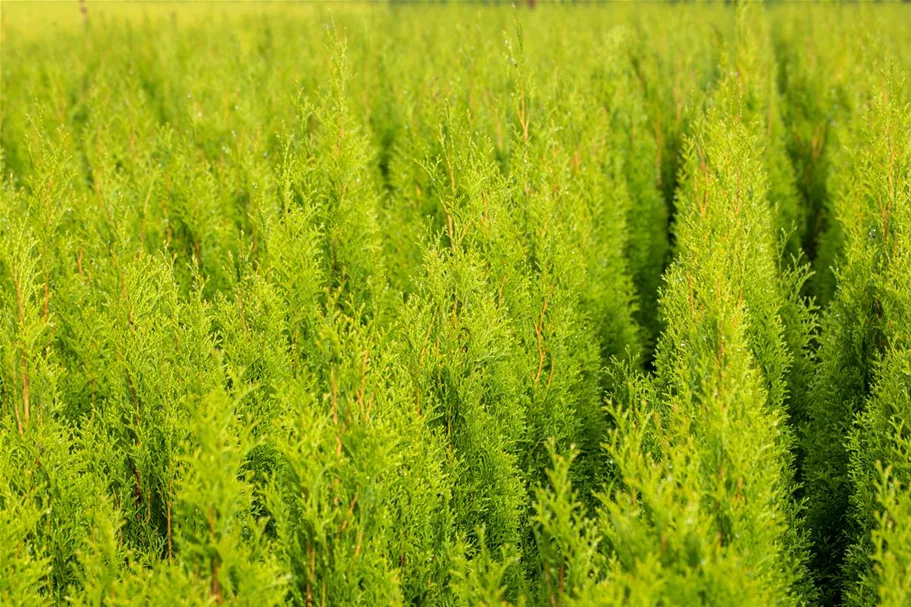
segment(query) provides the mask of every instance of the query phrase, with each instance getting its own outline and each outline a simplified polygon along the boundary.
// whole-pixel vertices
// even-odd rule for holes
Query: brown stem
[[[17,428],[20,436],[24,434],[24,431],[18,408],[14,400],[12,406],[14,411],[17,424]]]
[[[340,532],[343,532],[347,527],[351,519],[353,512],[358,500],[358,495],[356,492],[349,505],[347,512],[346,517],[342,524],[340,528]]]
[[[539,357],[537,372],[535,378],[535,384],[538,383],[542,374],[546,351],[543,345],[544,338],[543,334],[544,320],[553,288],[551,287],[550,291],[544,301],[538,322],[533,324],[536,333]]]
[[[312,607],[313,601],[311,586],[311,581],[315,581],[316,575],[315,551],[312,546],[308,546],[308,555],[310,558],[310,572],[309,578],[306,584],[306,603],[307,607]]]
[[[218,576],[220,566],[217,557],[213,559],[212,568],[212,593],[215,598],[217,603],[220,604],[223,602],[223,595]]]

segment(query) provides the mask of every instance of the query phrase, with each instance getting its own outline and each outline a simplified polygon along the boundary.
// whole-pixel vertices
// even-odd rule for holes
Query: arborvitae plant
[[[902,572],[908,573],[906,533],[908,525],[901,513],[911,479],[911,453],[908,449],[907,427],[911,420],[911,397],[909,392],[908,329],[911,318],[911,292],[906,281],[911,271],[911,250],[908,225],[911,220],[911,121],[907,103],[896,100],[898,86],[890,82],[878,90],[868,109],[861,115],[858,136],[864,143],[854,165],[856,186],[845,193],[851,200],[842,217],[848,245],[848,264],[863,264],[868,284],[865,290],[872,298],[872,310],[866,310],[873,333],[860,339],[872,341],[880,358],[874,365],[861,389],[869,391],[869,399],[859,393],[858,401],[839,403],[858,407],[845,448],[850,458],[846,474],[851,494],[848,539],[852,544],[848,551],[844,576],[850,605],[876,605],[878,595],[886,604],[908,594],[907,584],[900,581]],[[849,294],[850,283],[841,282],[834,307]],[[828,419],[838,421],[837,413]],[[851,415],[851,408],[841,414]],[[882,544],[888,534],[890,542]]]
[[[433,182],[419,160],[425,157],[438,155],[433,125],[436,118],[432,108],[414,101],[401,100],[405,106],[403,124],[400,131],[390,146],[387,162],[387,191],[382,218],[386,226],[383,231],[386,257],[390,260],[390,283],[408,297],[417,289],[415,283],[422,260],[422,247],[432,229],[439,229],[444,223],[433,187]]]
[[[636,287],[639,305],[634,316],[644,331],[644,340],[650,349],[657,338],[660,328],[657,307],[658,290],[668,251],[668,209],[659,189],[659,172],[658,155],[654,131],[648,127],[643,98],[630,56],[631,39],[626,31],[614,31],[604,44],[598,68],[593,75],[596,83],[594,94],[601,99],[608,117],[612,148],[616,150],[615,162],[619,162],[629,198],[627,252],[631,274]]]
[[[884,607],[895,607],[906,604],[911,596],[911,589],[908,582],[911,571],[911,553],[908,548],[911,542],[907,521],[911,516],[911,493],[907,484],[891,479],[889,473],[884,473],[878,485],[878,503],[881,510],[873,534],[873,542],[875,549],[873,557],[878,585],[878,603]],[[907,462],[907,448],[903,454]]]
[[[521,538],[521,521],[528,501],[517,460],[526,434],[528,399],[524,387],[529,380],[516,333],[520,328],[513,325],[506,306],[509,302],[520,303],[527,295],[527,278],[522,274],[523,252],[513,248],[518,240],[508,212],[505,183],[480,144],[466,137],[464,123],[453,116],[441,131],[443,155],[432,168],[439,192],[448,189],[442,202],[447,216],[447,228],[439,243],[425,253],[423,288],[409,303],[404,319],[408,328],[409,361],[418,393],[417,411],[442,433],[451,448],[452,501],[457,529],[469,536],[470,546],[477,546],[479,528],[483,528],[487,547],[495,557],[502,547],[516,549]],[[514,567],[511,574],[514,593],[519,573]]]
[[[907,330],[906,153],[908,83],[883,78],[886,56],[907,72],[907,17],[897,10],[847,7],[737,13],[720,7],[540,8],[295,8],[246,4],[140,8],[86,3],[85,10],[3,7],[0,103],[0,603],[13,605],[424,604],[794,604],[815,599],[803,573],[802,499],[810,502],[819,556],[849,548],[847,567],[821,556],[821,590],[842,588],[855,604],[908,602]],[[818,328],[797,241],[803,228],[820,295],[837,274],[839,293]],[[796,197],[784,147],[788,140],[803,197]],[[806,490],[794,486],[792,468],[805,462]],[[678,258],[661,283],[674,235]],[[814,374],[816,332],[821,333],[820,370]]]
[[[600,551],[601,538],[594,520],[587,516],[586,509],[571,481],[571,465],[577,453],[571,449],[566,457],[558,455],[552,443],[549,447],[552,458],[552,467],[548,472],[548,484],[536,489],[534,528],[541,566],[541,578],[536,598],[539,604],[562,604],[566,601],[588,594],[604,567],[604,558]]]
[[[882,69],[901,55],[895,47],[896,39],[886,33],[897,24],[888,6],[874,15],[860,7],[856,10],[828,11],[821,8],[808,12],[787,10],[779,12],[773,19],[779,61],[782,66],[780,87],[785,104],[783,114],[790,136],[788,147],[794,165],[798,188],[807,208],[807,224],[804,236],[804,250],[813,264],[814,274],[808,285],[820,305],[827,305],[836,291],[836,270],[843,265],[845,243],[835,202],[842,187],[841,182],[847,172],[843,169],[850,160],[841,157],[851,153],[852,139],[843,139],[858,112],[868,103],[870,82],[878,78]]]
[[[727,36],[730,20],[725,13],[701,7],[693,11],[681,12],[674,21],[666,19],[661,11],[639,10],[635,16],[634,40],[647,40],[647,43],[631,45],[630,52],[645,102],[649,125],[654,133],[659,171],[659,185],[671,215],[675,208],[674,198],[684,137],[689,134],[693,121],[701,115],[706,96],[717,77],[719,44],[722,31]]]
[[[41,274],[41,261],[34,238],[26,226],[13,224],[2,232],[2,262],[4,326],[2,334],[2,388],[5,416],[14,421],[18,434],[24,435],[26,430],[41,423],[46,415],[51,416],[57,400],[56,385],[57,372],[49,345],[53,339],[50,313],[48,284]]]
[[[877,380],[877,371],[894,337],[900,335],[905,304],[888,289],[893,277],[905,274],[902,219],[907,202],[905,189],[907,166],[907,107],[900,99],[900,89],[881,76],[866,84],[869,100],[839,137],[844,146],[838,161],[845,169],[833,172],[836,218],[843,237],[844,259],[836,274],[837,290],[823,320],[818,356],[819,366],[813,385],[809,422],[806,429],[806,451],[805,480],[809,505],[809,520],[813,532],[817,575],[830,600],[835,601],[861,572],[849,570],[846,580],[842,575],[842,561],[851,541],[866,541],[874,513],[869,506],[860,507],[857,536],[853,538],[847,526],[850,497],[854,490],[850,473],[848,439],[857,415],[862,415]],[[878,455],[872,454],[862,475],[872,479],[872,465]],[[872,492],[869,488],[859,490],[864,494]]]
[[[768,22],[764,15],[745,5],[738,8],[733,52],[726,55],[721,64],[722,74],[733,73],[737,75],[741,98],[738,106],[726,110],[739,112],[741,119],[752,128],[763,147],[763,167],[768,179],[768,200],[772,210],[774,237],[786,240],[785,252],[790,256],[799,259],[802,254],[801,246],[805,223],[805,210],[798,199],[793,168],[787,155],[785,133],[781,115],[781,101],[778,89],[778,69],[768,29]]]
[[[253,508],[252,486],[243,470],[245,460],[251,447],[250,426],[238,426],[232,400],[222,392],[216,391],[202,397],[190,419],[192,450],[187,448],[187,465],[175,489],[176,547],[187,576],[193,575],[194,585],[204,585],[211,600],[244,605],[279,605],[283,600],[287,578],[283,575],[264,535],[265,519],[258,519]]]
[[[0,513],[0,528],[3,540],[3,550],[0,562],[3,566],[0,576],[0,597],[6,604],[23,605],[40,605],[47,601],[42,592],[45,579],[50,568],[49,559],[35,548],[41,549],[34,541],[34,530],[41,519],[40,505],[23,501],[14,489],[5,485],[1,491],[3,509]],[[10,478],[15,470],[8,461],[3,461],[4,476]]]
[[[833,265],[837,249],[828,183],[833,153],[838,147],[839,125],[849,118],[852,105],[850,90],[862,67],[853,60],[854,44],[835,43],[835,40],[859,39],[851,20],[839,20],[835,15],[822,12],[817,15],[790,14],[774,21],[772,32],[779,65],[779,86],[783,100],[782,115],[786,130],[787,149],[794,167],[795,180],[805,213],[806,225],[798,227],[797,233],[802,232],[802,248],[809,261],[813,262],[815,273],[808,283],[821,306],[829,302],[834,287]]]
[[[749,123],[724,110],[746,102],[734,76],[727,76],[719,86],[713,110],[698,125],[687,153],[678,198],[677,243],[679,256],[667,273],[662,306],[668,325],[659,343],[655,383],[635,379],[626,406],[614,409],[617,427],[608,449],[619,470],[621,482],[607,491],[602,516],[605,542],[616,559],[617,581],[642,600],[718,604],[802,603],[813,597],[805,576],[805,546],[792,496],[791,437],[784,409],[785,377],[791,358],[784,343],[772,216],[766,201],[767,183],[761,160],[761,147]]]
[[[520,28],[509,54],[513,67],[513,101],[517,119],[512,129],[509,209],[520,230],[519,238],[527,244],[525,264],[518,269],[527,275],[529,299],[504,300],[519,328],[520,348],[525,352],[530,394],[528,446],[521,462],[531,485],[544,482],[544,470],[551,462],[544,445],[552,439],[559,454],[565,454],[573,444],[582,449],[580,477],[585,479],[587,493],[598,484],[597,462],[604,425],[600,410],[600,353],[603,357],[638,355],[638,331],[633,319],[633,295],[623,254],[625,239],[603,234],[624,227],[624,198],[608,199],[605,182],[623,186],[623,176],[609,173],[623,152],[608,147],[604,137],[590,141],[583,158],[580,131],[594,134],[607,123],[599,118],[589,127],[562,130],[552,116],[586,107],[581,96],[598,90],[586,74],[545,91],[537,91],[534,76],[527,70],[522,32]],[[616,281],[608,290],[585,284],[609,277]],[[580,96],[565,94],[570,87],[580,91]],[[596,263],[611,263],[592,272]],[[597,322],[610,329],[599,333]],[[589,254],[596,262],[587,263]]]
[[[4,510],[4,577],[0,594],[6,604],[44,604],[49,600],[61,603],[79,592],[84,578],[81,572],[80,553],[91,544],[99,526],[115,517],[113,505],[107,495],[106,479],[95,465],[91,451],[71,428],[52,419],[31,428],[22,438],[10,427],[5,428],[2,449],[3,502]]]
[[[333,82],[324,111],[311,112],[306,105],[302,108],[299,140],[287,143],[274,192],[280,203],[273,213],[257,219],[264,238],[258,264],[243,263],[234,302],[226,301],[224,326],[238,350],[234,365],[257,364],[257,356],[245,350],[246,332],[267,343],[278,366],[267,375],[253,369],[245,377],[253,390],[264,390],[257,400],[274,401],[269,407],[274,412],[262,452],[272,476],[265,490],[264,506],[274,518],[274,532],[279,539],[281,557],[292,577],[290,595],[301,604],[332,604],[353,602],[394,603],[403,600],[396,570],[411,554],[391,554],[391,515],[398,503],[388,499],[399,462],[409,457],[395,452],[402,439],[383,410],[387,405],[380,374],[385,359],[383,323],[386,293],[375,218],[376,193],[364,160],[369,149],[358,136],[356,123],[348,122],[344,49],[337,43],[331,53]],[[245,321],[260,309],[266,314]],[[250,410],[250,415],[263,414],[260,407]]]
[[[911,512],[911,494],[909,488],[911,452],[906,429],[911,422],[911,402],[909,398],[910,356],[906,335],[892,340],[891,350],[880,367],[878,384],[862,415],[858,417],[849,444],[851,459],[849,473],[853,488],[851,503],[851,531],[853,544],[849,549],[845,571],[847,603],[853,605],[901,605],[911,598],[908,576],[911,571],[911,537],[907,520]]]
[[[738,117],[763,148],[761,157],[768,187],[766,195],[771,211],[777,280],[776,288],[747,285],[753,297],[765,299],[780,318],[781,337],[758,337],[766,323],[760,322],[755,325],[753,350],[760,365],[766,369],[774,402],[784,402],[793,425],[801,427],[807,417],[809,384],[814,369],[813,350],[816,327],[814,302],[802,296],[804,285],[811,275],[802,247],[806,218],[797,193],[793,171],[785,147],[785,128],[781,116],[781,101],[777,86],[777,66],[771,43],[767,16],[748,6],[738,7],[732,50],[722,56],[721,67],[723,78],[734,78],[738,92],[736,96],[712,98],[719,111]],[[794,445],[799,466],[804,454],[799,445]],[[782,352],[786,352],[786,367],[780,361]],[[784,342],[771,347],[779,339]]]

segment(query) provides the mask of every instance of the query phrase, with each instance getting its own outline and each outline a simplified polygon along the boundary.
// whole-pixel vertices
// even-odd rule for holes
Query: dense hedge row
[[[907,605],[911,598],[911,88],[907,12],[887,7],[551,7],[321,8],[289,6],[91,7],[86,9],[4,7],[0,150],[0,603],[12,605],[344,605]]]

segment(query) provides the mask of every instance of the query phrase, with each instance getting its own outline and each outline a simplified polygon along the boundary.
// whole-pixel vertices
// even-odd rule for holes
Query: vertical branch
[[[25,353],[23,350],[21,357],[22,380],[23,388],[24,420],[26,427],[30,422],[30,399],[29,378]]]
[[[25,348],[21,346],[21,357],[20,361],[22,376],[22,382],[23,412],[25,425],[28,425],[30,413],[30,397],[29,382]],[[21,331],[25,326],[24,304],[20,278],[17,265],[13,267],[13,280],[16,293],[19,326]],[[19,411],[14,400],[13,405],[17,422],[17,428],[21,436],[24,432],[23,421],[20,417]]]

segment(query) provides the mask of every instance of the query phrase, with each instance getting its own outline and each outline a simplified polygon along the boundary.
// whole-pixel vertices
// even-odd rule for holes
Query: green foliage
[[[686,149],[683,174],[678,192],[677,259],[668,270],[661,305],[667,325],[658,347],[655,379],[635,379],[614,414],[618,423],[609,450],[621,472],[622,483],[606,495],[602,515],[606,538],[630,587],[648,588],[649,602],[728,604],[738,602],[801,604],[813,598],[805,574],[805,543],[792,496],[791,437],[784,408],[791,354],[783,337],[784,298],[776,267],[773,216],[766,201],[768,187],[759,143],[745,112],[737,110],[751,102],[739,85],[746,74],[733,72],[719,83],[710,110],[696,126],[694,137]]]
[[[3,6],[0,101],[0,602],[4,605],[672,605],[902,605],[908,602],[911,540],[909,165],[907,14],[888,7],[550,6],[323,7],[248,3],[168,6],[83,3],[69,8]]]
[[[911,213],[911,191],[908,186],[911,167],[908,142],[911,135],[907,104],[893,101],[896,88],[892,81],[874,96],[870,110],[877,118],[863,126],[862,134],[871,142],[865,148],[864,158],[857,165],[866,186],[860,199],[866,220],[860,226],[845,226],[849,244],[848,253],[862,265],[868,258],[873,282],[867,289],[872,293],[875,318],[869,324],[875,349],[873,376],[863,388],[869,391],[865,401],[852,403],[860,409],[854,420],[847,446],[849,460],[847,473],[851,489],[850,542],[844,575],[848,583],[858,585],[849,592],[849,603],[859,605],[876,604],[877,590],[883,604],[899,604],[908,597],[906,584],[903,580],[907,573],[907,543],[902,541],[906,533],[903,512],[907,508],[911,455],[908,441],[911,407],[908,337],[909,320],[911,316],[911,291],[907,282],[911,267],[911,259],[907,227]],[[859,235],[855,230],[867,226],[866,245],[853,244]],[[888,168],[881,172],[874,171],[873,167],[881,163]]]
[[[810,506],[809,519],[816,538],[817,570],[831,592],[837,592],[868,568],[864,551],[852,549],[860,562],[849,566],[846,576],[839,570],[844,552],[852,542],[866,543],[876,509],[869,498],[874,462],[890,465],[890,460],[873,445],[887,437],[866,438],[865,431],[889,433],[886,429],[874,430],[883,423],[891,424],[892,413],[876,410],[883,406],[874,396],[879,381],[894,381],[891,372],[877,379],[880,368],[891,368],[888,360],[892,347],[901,348],[907,325],[908,297],[906,279],[908,272],[905,228],[908,205],[908,111],[906,102],[900,101],[900,85],[885,77],[869,83],[869,99],[842,137],[854,143],[844,153],[851,158],[840,178],[835,206],[844,240],[845,262],[837,272],[838,288],[825,316],[819,351],[819,365],[812,389],[810,415],[806,432],[807,454],[805,475]],[[855,515],[859,528],[852,533],[845,523],[852,492],[861,503]],[[857,423],[862,443],[851,446],[846,438]],[[900,420],[900,400],[895,403]],[[871,401],[875,409],[866,412]]]

